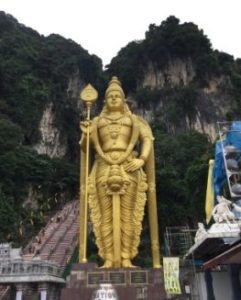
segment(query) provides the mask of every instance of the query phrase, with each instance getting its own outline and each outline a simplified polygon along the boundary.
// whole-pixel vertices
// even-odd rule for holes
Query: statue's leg
[[[106,178],[109,170],[109,166],[104,162],[100,160],[97,160],[92,170],[89,180],[89,197],[90,215],[96,240],[96,244],[98,248],[98,252],[100,256],[105,262],[103,267],[113,267],[113,252],[112,229],[112,205],[111,196],[107,195],[106,190]]]
[[[122,258],[122,267],[133,267],[131,260],[137,255],[138,251],[138,247],[140,243],[140,238],[142,227],[142,222],[144,214],[144,209],[146,201],[146,189],[147,191],[146,177],[142,169],[128,175],[130,184],[128,186],[125,193],[121,198],[121,236],[122,234],[121,242],[122,250],[121,248]]]
[[[137,184],[131,180],[130,184],[126,190],[125,194],[121,197],[121,248],[122,266],[125,267],[133,267],[131,260],[134,257],[132,251],[134,235],[135,235],[134,211],[135,205],[135,196],[137,189]]]
[[[101,234],[101,239],[102,249],[99,249],[100,255],[105,261],[104,267],[112,267],[113,255],[113,241],[112,220],[112,204],[111,197],[106,195],[106,193],[102,186],[101,185],[97,187],[98,194],[98,198],[100,202],[101,216],[101,224],[100,228]]]

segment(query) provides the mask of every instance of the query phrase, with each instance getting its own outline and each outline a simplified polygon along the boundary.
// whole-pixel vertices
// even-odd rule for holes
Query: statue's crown
[[[116,76],[113,76],[111,80],[108,84],[108,88],[107,88],[105,93],[105,97],[107,97],[108,93],[112,92],[113,91],[119,91],[121,94],[124,100],[125,96],[124,92],[121,86],[121,83]]]

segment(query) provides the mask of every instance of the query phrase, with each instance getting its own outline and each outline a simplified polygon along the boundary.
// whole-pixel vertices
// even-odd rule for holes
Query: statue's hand
[[[82,132],[82,133],[87,134],[88,126],[90,129],[90,134],[92,131],[91,121],[83,121],[81,122],[80,123],[80,128]]]
[[[144,164],[144,160],[142,159],[134,159],[130,161],[125,167],[125,171],[130,172],[136,171],[136,170],[141,168]]]

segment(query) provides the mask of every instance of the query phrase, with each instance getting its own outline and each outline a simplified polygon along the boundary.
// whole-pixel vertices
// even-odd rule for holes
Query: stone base
[[[70,276],[66,288],[62,289],[60,300],[100,300],[104,299],[121,300],[162,300],[166,299],[165,289],[164,291],[163,273],[162,269],[122,268],[100,269],[94,264],[89,263],[85,264],[74,264],[72,268]]]

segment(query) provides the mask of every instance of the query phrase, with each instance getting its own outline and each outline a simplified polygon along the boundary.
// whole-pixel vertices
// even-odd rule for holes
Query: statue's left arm
[[[152,148],[153,138],[152,134],[151,129],[147,123],[147,122],[142,119],[141,117],[133,115],[133,122],[136,122],[138,125],[138,127],[134,126],[132,130],[137,130],[138,133],[139,131],[139,139],[141,143],[141,149],[139,158],[132,159],[125,167],[126,172],[132,172],[137,170],[144,166],[150,154]]]
[[[149,125],[146,121],[139,117],[138,117],[140,124],[140,136],[141,146],[141,150],[139,158],[146,162],[149,156],[151,151],[154,138],[153,137],[151,129]]]

